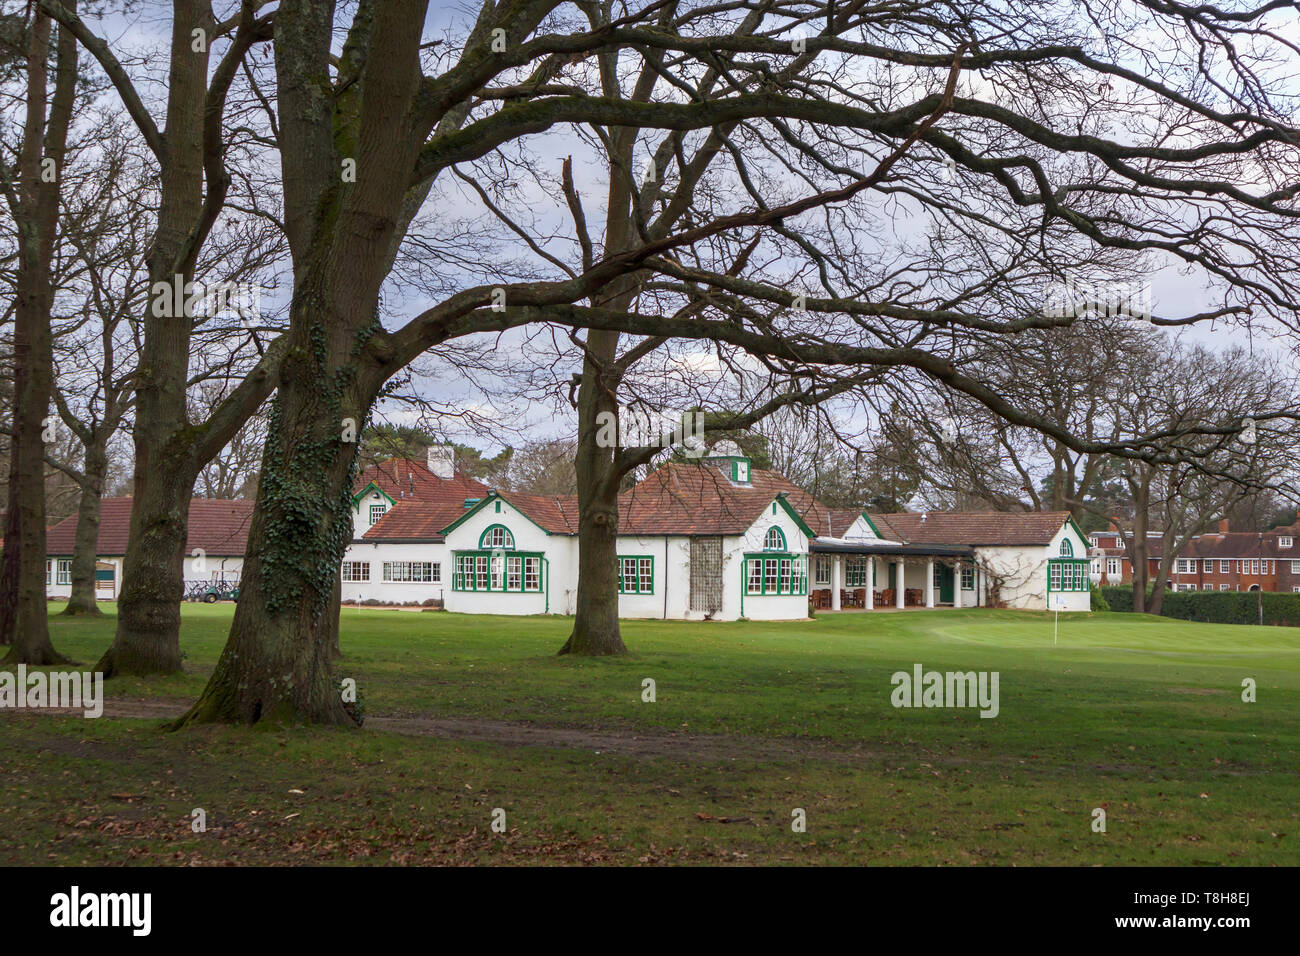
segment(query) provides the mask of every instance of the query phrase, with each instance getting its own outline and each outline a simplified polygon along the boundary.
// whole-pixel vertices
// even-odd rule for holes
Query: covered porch
[[[977,565],[973,549],[965,546],[921,545],[819,538],[811,541],[810,600],[815,609],[834,611],[981,606],[984,588],[983,573]]]

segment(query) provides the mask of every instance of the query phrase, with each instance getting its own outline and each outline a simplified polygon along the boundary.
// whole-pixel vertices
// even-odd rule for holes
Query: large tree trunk
[[[214,673],[199,700],[173,727],[205,722],[354,724],[332,673],[337,631],[339,565],[353,534],[351,495],[357,443],[343,440],[343,419],[352,418],[358,436],[378,386],[372,376],[358,375],[351,330],[344,324],[318,313],[282,368],[279,389],[274,399],[241,581],[241,591],[229,639]]]
[[[579,434],[575,460],[580,521],[579,534],[579,571],[574,629],[559,654],[598,656],[626,653],[619,626],[617,576],[618,491],[621,477],[614,468],[618,447],[601,447],[598,441],[603,414],[617,415],[617,381],[610,381],[605,371],[612,363],[618,339],[617,333],[591,331],[588,337],[587,351],[578,400]]]
[[[188,523],[188,509],[195,478],[192,456],[184,449],[172,455],[150,456],[151,440],[136,440],[136,469],[128,549],[124,559],[122,588],[119,596],[117,628],[114,641],[96,666],[108,677],[124,674],[144,675],[174,673],[181,670],[179,636],[181,603],[183,595],[183,562]]]
[[[107,462],[103,439],[96,434],[86,446],[85,458],[78,511],[78,521],[71,570],[72,591],[68,604],[63,613],[67,615],[100,615],[96,594],[96,563],[98,555],[98,532],[100,523],[101,501]]]
[[[28,98],[21,158],[21,216],[17,216],[19,256],[14,331],[15,399],[8,507],[14,516],[8,527],[15,532],[15,540],[6,542],[6,551],[15,548],[17,576],[11,645],[5,664],[49,665],[68,661],[54,650],[48,630],[45,584],[45,424],[52,396],[52,343],[50,318],[53,302],[52,264],[65,143],[75,95],[76,42],[66,28],[59,29],[57,78],[52,102],[47,98],[48,58],[51,20],[38,8],[31,29],[28,52]],[[45,159],[53,162],[56,176],[48,180],[40,174]],[[46,105],[51,105],[47,128]]]
[[[169,291],[194,279],[191,266],[179,260],[203,206],[203,125],[209,56],[192,50],[193,30],[206,29],[211,36],[212,14],[206,0],[174,0],[166,131],[168,143],[167,160],[161,171],[161,194],[157,229],[149,257],[151,289],[137,387],[136,419],[133,434],[135,456],[133,505],[114,642],[97,666],[105,675],[171,673],[181,670],[179,631],[189,504],[199,469],[186,403],[191,322]]]
[[[16,540],[6,543],[6,553],[12,548],[16,557],[17,583],[14,594],[14,627],[5,664],[47,665],[66,661],[53,649],[48,630],[45,585],[45,478],[43,429],[52,387],[49,314],[26,266],[20,267],[18,307],[15,311],[15,390],[14,439],[11,449],[8,508],[13,516],[11,525],[16,531]]]

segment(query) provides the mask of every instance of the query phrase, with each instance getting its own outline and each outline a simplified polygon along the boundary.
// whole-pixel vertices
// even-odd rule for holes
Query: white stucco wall
[[[383,505],[386,511],[393,506],[387,497],[373,488],[356,504],[353,517],[354,523],[354,539],[361,539],[373,524],[369,519],[371,505]]]
[[[620,618],[682,618],[689,601],[689,539],[684,537],[629,536],[617,538],[617,551],[620,556],[652,557],[653,561],[653,594],[620,594],[618,603]]]
[[[573,612],[576,596],[576,536],[549,534],[503,499],[490,500],[446,535],[447,556],[444,571],[446,610],[461,613],[526,615],[548,613],[569,614]],[[479,550],[480,538],[485,530],[496,523],[505,526],[514,537],[514,552],[542,552],[545,557],[541,590],[535,592],[457,591],[452,588],[455,552]]]
[[[341,581],[341,595],[343,602],[352,603],[372,599],[387,603],[399,604],[414,601],[422,603],[430,598],[443,600],[450,589],[450,559],[446,544],[427,543],[355,542],[346,549],[344,561],[369,563],[369,581]],[[431,582],[387,582],[383,580],[384,562],[430,562],[435,565],[434,575],[438,580]]]
[[[1087,541],[1067,523],[1055,536],[1049,546],[1010,546],[977,548],[977,553],[993,574],[1003,579],[1000,596],[1007,606],[1015,609],[1085,611],[1090,611],[1090,591],[1051,592],[1052,606],[1048,606],[1048,558],[1060,557],[1061,541],[1067,538],[1071,541],[1075,559],[1087,558]]]
[[[723,538],[723,607],[719,620],[734,620],[742,616],[754,620],[795,620],[808,618],[808,594],[792,595],[753,595],[747,593],[747,582],[742,580],[744,555],[763,552],[767,531],[774,526],[780,528],[785,537],[787,550],[792,555],[808,556],[809,540],[797,523],[783,507],[774,502],[768,505],[743,536]],[[808,571],[810,580],[813,572],[810,561]]]

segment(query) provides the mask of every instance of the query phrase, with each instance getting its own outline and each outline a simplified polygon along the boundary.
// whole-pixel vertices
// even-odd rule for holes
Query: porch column
[[[874,610],[874,598],[875,560],[873,556],[868,556],[866,560],[866,586],[865,608],[868,610]]]
[[[832,591],[831,610],[836,611],[841,610],[842,559],[841,555],[835,554],[832,559],[832,566],[831,583]]]
[[[905,583],[905,565],[903,557],[896,559],[896,608],[900,609],[904,609]]]
[[[928,608],[934,608],[933,572],[935,567],[935,562],[932,557],[926,564],[925,597],[925,606]]]

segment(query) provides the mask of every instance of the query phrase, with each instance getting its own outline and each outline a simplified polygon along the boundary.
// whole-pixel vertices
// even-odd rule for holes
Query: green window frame
[[[742,564],[742,579],[745,596],[795,596],[808,594],[808,556],[774,552],[745,554]]]
[[[623,594],[654,594],[654,557],[647,555],[621,555],[617,557],[618,577],[618,593]]]
[[[515,550],[515,540],[511,531],[505,526],[501,524],[493,524],[484,530],[479,540],[479,549],[484,551],[499,550]],[[498,537],[501,543],[496,543]]]
[[[452,552],[452,590],[462,592],[523,593],[539,593],[543,591],[547,568],[545,556],[539,552],[511,552],[503,555],[498,549]]]
[[[1073,557],[1073,546],[1071,541],[1067,538],[1061,540],[1060,549],[1060,557],[1065,558],[1069,558]]]
[[[869,563],[871,559],[866,557],[856,556],[846,559],[845,574],[845,586],[851,588],[861,588],[869,586]]]
[[[784,553],[788,552],[788,544],[784,533],[781,528],[772,525],[765,533],[763,549],[768,552],[780,552]]]
[[[1086,559],[1062,558],[1056,558],[1048,560],[1048,593],[1089,591],[1091,586],[1089,574],[1090,561]]]

